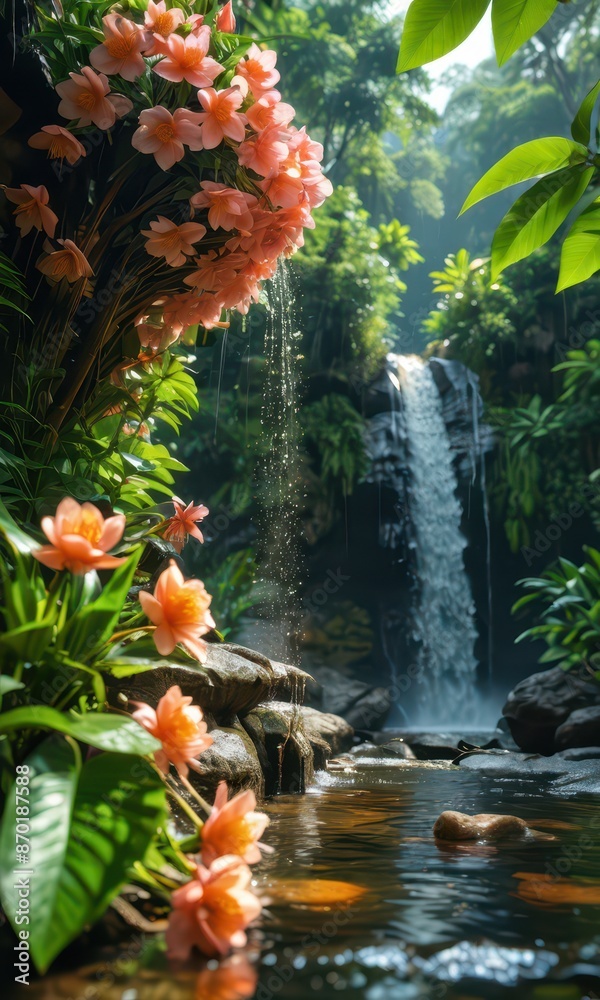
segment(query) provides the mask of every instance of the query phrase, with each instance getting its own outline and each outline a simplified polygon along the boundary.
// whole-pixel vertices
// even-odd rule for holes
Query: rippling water
[[[277,851],[256,870],[257,885],[270,897],[268,912],[249,952],[259,974],[255,992],[229,993],[209,969],[199,976],[199,968],[169,968],[157,944],[141,948],[141,962],[132,954],[118,967],[109,949],[103,957],[101,983],[96,962],[78,974],[55,975],[44,987],[30,987],[31,997],[142,1000],[177,997],[199,1000],[273,999],[302,1000],[314,996],[329,1000],[342,996],[357,1000],[500,1000],[510,996],[516,1000],[597,1000],[600,996],[600,816],[597,800],[564,801],[545,794],[539,783],[486,778],[448,766],[367,762],[357,773],[322,774],[306,797],[279,797],[267,806],[272,822],[268,838]],[[471,813],[494,812],[518,814],[557,839],[496,844],[436,845],[431,832],[434,820],[447,807]]]

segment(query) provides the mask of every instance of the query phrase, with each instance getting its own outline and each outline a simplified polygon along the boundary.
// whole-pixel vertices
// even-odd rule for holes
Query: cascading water
[[[461,507],[456,495],[457,481],[439,393],[430,369],[420,358],[400,356],[397,362],[408,448],[409,486],[415,568],[417,580],[411,624],[416,660],[414,674],[419,683],[418,716],[410,720],[417,725],[471,723],[477,664],[473,651],[477,636],[474,601],[464,564],[465,539],[461,532]]]
[[[276,273],[268,286],[268,307],[265,337],[265,357],[266,371],[262,394],[261,421],[265,436],[266,448],[259,472],[259,498],[261,510],[258,531],[262,554],[260,581],[264,595],[262,616],[268,624],[268,632],[261,646],[271,657],[288,662],[296,660],[294,639],[299,627],[299,604],[297,597],[299,574],[299,528],[298,463],[299,449],[297,419],[296,355],[299,336],[293,324],[293,296],[285,263],[279,262]]]

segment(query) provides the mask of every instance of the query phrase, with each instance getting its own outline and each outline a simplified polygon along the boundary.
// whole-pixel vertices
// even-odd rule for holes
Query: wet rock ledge
[[[201,757],[202,773],[190,772],[190,779],[206,797],[212,798],[219,781],[226,780],[232,792],[252,788],[259,798],[280,793],[302,793],[311,781],[315,770],[324,768],[329,757],[338,754],[352,744],[354,731],[344,718],[303,706],[304,695],[310,676],[298,668],[272,661],[262,654],[233,644],[209,644],[206,663],[191,667],[163,660],[152,669],[130,677],[112,682],[111,699],[115,704],[123,704],[123,696],[131,701],[143,701],[154,707],[170,687],[176,684],[201,707],[214,743]]]

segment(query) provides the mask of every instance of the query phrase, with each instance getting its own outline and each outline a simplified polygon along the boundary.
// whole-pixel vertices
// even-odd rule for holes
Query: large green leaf
[[[3,907],[17,934],[22,930],[28,930],[33,937],[37,924],[45,929],[58,890],[60,878],[65,862],[72,812],[81,764],[80,755],[76,743],[54,736],[47,740],[30,755],[26,763],[29,769],[28,794],[24,793],[22,799],[16,798],[21,785],[14,782],[8,792],[0,832],[0,893]],[[22,855],[15,850],[16,844],[26,844],[24,837],[18,839],[16,826],[18,819],[16,808],[28,808],[27,822],[30,851]],[[19,888],[25,889],[29,885],[28,909],[19,909]],[[31,951],[36,963],[43,972],[47,964],[42,959],[37,946]],[[18,869],[24,872],[34,870],[31,876],[15,874]],[[19,886],[19,879],[27,879],[26,886]],[[21,856],[25,857],[25,863],[18,863]]]
[[[99,647],[109,639],[119,620],[129,590],[132,584],[136,567],[142,552],[142,547],[138,546],[131,556],[113,572],[109,580],[103,588],[101,595],[71,616],[60,636],[60,648],[67,650],[71,658],[76,659],[84,654],[88,657]]]
[[[27,761],[30,768],[30,835],[32,874],[30,878],[30,944],[32,957],[38,970],[44,973],[53,960],[84,928],[98,920],[126,880],[129,868],[144,856],[156,832],[166,819],[165,787],[151,766],[135,757],[104,754],[88,761],[79,774],[76,750],[66,750],[67,742],[53,739],[44,743]],[[18,904],[16,877],[12,874],[15,835],[15,786],[10,790],[0,835],[3,864],[1,887],[3,907],[11,920]]]
[[[598,198],[576,219],[563,244],[557,292],[585,280],[600,269],[600,198]]]
[[[548,20],[556,8],[556,0],[493,0],[492,13],[492,23],[495,47],[498,64],[502,66],[519,47],[533,36]]]
[[[412,0],[405,19],[398,62],[397,71],[401,72],[419,67],[437,59],[451,51],[467,38],[480,21],[489,5],[490,0]]]
[[[116,753],[146,755],[160,749],[160,742],[129,716],[95,712],[84,715],[62,712],[47,706],[22,706],[0,714],[0,734],[18,731],[25,729],[48,729],[65,734],[99,749]]]
[[[498,226],[493,238],[491,275],[493,282],[506,267],[526,257],[550,239],[586,190],[594,171],[593,167],[562,170],[543,178],[517,200]]]
[[[19,553],[26,555],[39,547],[39,543],[24,532],[18,525],[5,506],[0,499],[0,531],[12,544]]]
[[[478,202],[513,185],[565,167],[585,162],[588,152],[585,146],[562,137],[547,137],[530,141],[514,148],[485,173],[473,188],[461,209],[461,214]]]
[[[573,139],[587,146],[590,142],[591,136],[591,121],[595,105],[600,94],[600,79],[596,84],[589,92],[584,99],[571,125],[571,132]],[[598,129],[597,131],[597,142],[598,140]]]

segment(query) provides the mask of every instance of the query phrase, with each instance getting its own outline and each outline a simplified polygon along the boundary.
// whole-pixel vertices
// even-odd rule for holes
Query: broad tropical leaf
[[[488,7],[490,0],[413,0],[407,12],[403,29],[397,71],[401,72],[419,67],[437,59],[451,51],[467,38],[480,21]]]
[[[556,0],[493,0],[492,11],[492,23],[495,47],[498,65],[502,66],[519,47],[533,36],[548,20],[556,8]]]
[[[600,93],[600,79],[596,84],[589,92],[584,99],[571,125],[571,133],[574,140],[587,146],[590,142],[591,136],[591,121],[594,109]],[[599,141],[598,135],[599,131],[597,128],[597,141]]]
[[[98,920],[126,880],[129,868],[143,856],[166,816],[165,787],[150,765],[135,756],[104,754],[89,760],[81,770],[75,748],[53,738],[40,746],[27,760],[30,770],[30,826],[31,862],[35,875],[31,876],[29,902],[32,919],[29,926],[31,955],[39,972],[45,972],[53,960],[84,928]],[[10,789],[0,837],[4,867],[1,884],[3,906],[11,918],[19,904],[13,867],[16,816],[14,811],[15,789]]]
[[[95,712],[84,715],[61,712],[48,706],[22,706],[0,714],[0,734],[18,731],[25,729],[48,729],[65,734],[99,749],[116,753],[136,753],[142,755],[152,753],[160,748],[160,743],[133,719],[125,715]]]
[[[97,599],[88,604],[72,615],[60,637],[61,648],[67,650],[72,659],[76,659],[84,651],[88,654],[108,640],[118,621],[124,605],[127,594],[132,584],[135,572],[142,550],[140,545],[126,561],[114,571]]]
[[[527,256],[550,239],[585,192],[594,172],[593,166],[585,169],[565,169],[543,178],[519,198],[504,217],[494,235],[492,246],[492,261],[491,276],[493,282],[505,268]]]
[[[485,173],[473,188],[461,210],[461,214],[480,201],[513,185],[570,166],[585,162],[589,153],[585,146],[562,137],[547,137],[530,141],[514,148]]]
[[[576,219],[563,244],[557,292],[585,280],[600,269],[600,198],[598,198]]]

